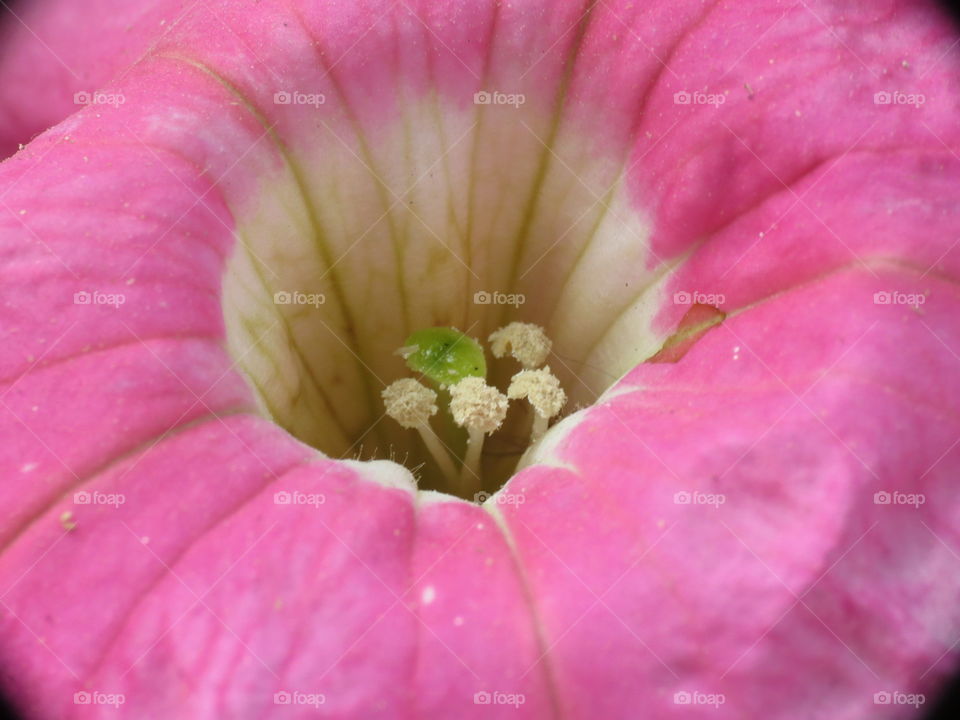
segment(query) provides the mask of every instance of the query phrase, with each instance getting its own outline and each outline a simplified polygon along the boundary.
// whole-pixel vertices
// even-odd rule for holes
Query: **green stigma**
[[[441,386],[451,386],[470,376],[486,378],[486,365],[483,349],[476,341],[454,328],[444,327],[435,327],[416,331],[409,336],[398,352],[405,360],[410,369],[423,375]]]

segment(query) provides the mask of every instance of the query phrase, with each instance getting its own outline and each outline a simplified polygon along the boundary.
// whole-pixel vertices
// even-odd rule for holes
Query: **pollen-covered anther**
[[[483,379],[478,377],[467,377],[450,388],[451,401],[450,410],[457,424],[468,430],[468,442],[461,475],[461,483],[478,488],[479,482],[481,453],[485,435],[493,432],[499,428],[506,416],[508,407],[508,398],[494,387],[487,385]]]
[[[405,378],[393,382],[382,391],[381,395],[384,401],[386,413],[405,428],[413,428],[428,422],[430,417],[438,411],[436,402],[437,394],[413,378]]]
[[[470,430],[474,429],[484,433],[494,432],[505,419],[509,400],[494,387],[488,385],[481,377],[467,377],[450,388],[451,400],[450,409],[457,424]]]
[[[492,354],[497,358],[502,358],[508,353],[518,361],[524,368],[531,369],[539,367],[544,364],[551,350],[552,344],[542,327],[532,323],[512,322],[494,332],[488,338]]]
[[[382,391],[386,414],[394,419],[404,428],[413,428],[418,431],[426,447],[446,477],[450,479],[456,478],[457,471],[447,451],[429,425],[429,419],[439,410],[436,403],[437,393],[414,379],[405,378],[393,382]]]
[[[558,414],[567,401],[567,397],[558,380],[548,366],[541,369],[531,369],[523,370],[513,376],[507,393],[508,399],[520,399],[525,398],[529,401],[535,412],[531,441],[536,441],[545,433],[550,419]]]

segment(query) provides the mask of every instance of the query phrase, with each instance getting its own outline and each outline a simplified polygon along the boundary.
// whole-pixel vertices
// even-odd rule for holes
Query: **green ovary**
[[[483,350],[477,342],[454,328],[436,327],[416,331],[407,338],[400,352],[411,370],[421,373],[441,387],[448,387],[469,376],[486,378],[486,365]]]

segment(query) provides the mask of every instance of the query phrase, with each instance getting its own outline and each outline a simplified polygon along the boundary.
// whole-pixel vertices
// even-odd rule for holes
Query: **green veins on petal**
[[[421,373],[431,380],[444,387],[453,385],[467,377],[475,377],[486,378],[486,363],[482,347],[476,341],[454,328],[444,327],[435,327],[416,331],[407,338],[402,348],[398,351],[412,371]]]

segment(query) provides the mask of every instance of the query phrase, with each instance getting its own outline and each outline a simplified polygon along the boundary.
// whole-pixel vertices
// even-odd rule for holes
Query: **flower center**
[[[250,205],[238,212],[237,243],[224,281],[224,306],[229,352],[256,394],[262,412],[297,438],[331,456],[397,460],[416,472],[422,488],[452,491],[416,433],[385,417],[382,391],[393,382],[410,374],[397,350],[417,329],[451,326],[485,342],[492,332],[514,320],[541,325],[554,343],[548,362],[568,397],[565,415],[589,404],[631,367],[657,352],[664,336],[651,327],[664,272],[655,270],[647,248],[648,224],[628,199],[622,160],[578,142],[574,131],[558,132],[550,114],[530,102],[520,107],[479,105],[465,109],[434,97],[410,103],[397,120],[363,133],[353,124],[317,114],[316,121],[276,139],[286,149],[284,166],[265,170]],[[513,473],[530,440],[530,415],[512,408],[503,425],[483,446],[481,488],[494,491]],[[458,458],[466,453],[467,433],[445,418],[436,433]],[[499,359],[491,363],[486,381],[505,392],[519,365]]]

